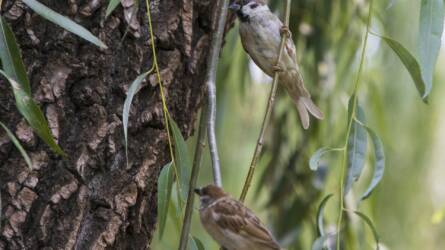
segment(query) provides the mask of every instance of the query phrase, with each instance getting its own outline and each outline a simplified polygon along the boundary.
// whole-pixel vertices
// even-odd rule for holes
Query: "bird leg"
[[[277,65],[273,65],[272,68],[273,72],[278,73],[284,72],[284,70],[282,66],[278,64]]]
[[[286,36],[287,38],[291,38],[292,36],[292,34],[288,26],[283,25],[280,29],[280,33],[282,36]]]

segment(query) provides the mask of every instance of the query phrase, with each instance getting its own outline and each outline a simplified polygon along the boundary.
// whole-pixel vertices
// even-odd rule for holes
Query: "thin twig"
[[[213,34],[208,61],[207,83],[208,93],[208,126],[207,128],[208,132],[209,148],[211,156],[214,181],[215,185],[222,187],[221,175],[219,157],[218,153],[215,127],[216,113],[216,74],[222,42],[228,9],[229,0],[219,0],[217,5],[220,9],[218,18],[217,19],[216,29]]]
[[[341,168],[342,168],[341,173],[339,189],[340,194],[339,205],[339,213],[336,226],[337,234],[336,250],[340,250],[341,241],[341,228],[343,216],[344,204],[344,186],[346,171],[347,148],[348,146],[350,133],[352,128],[352,124],[356,114],[357,93],[360,83],[360,79],[363,68],[366,51],[367,45],[368,36],[370,32],[370,28],[372,16],[373,4],[373,0],[370,0],[369,5],[369,10],[367,20],[366,31],[360,58],[360,62],[356,79],[354,85],[352,101],[352,105],[351,114],[348,124],[344,146],[344,149]]]
[[[207,123],[208,112],[207,105],[204,105],[202,109],[198,131],[198,137],[196,145],[195,150],[194,160],[192,168],[191,177],[189,184],[189,188],[186,205],[184,219],[182,227],[179,250],[186,250],[189,237],[192,216],[193,212],[194,196],[194,189],[195,189],[203,154],[202,154],[205,147],[206,127]]]
[[[253,177],[257,162],[261,153],[264,141],[264,135],[267,127],[269,123],[275,99],[275,97],[278,85],[279,76],[279,72],[275,72],[267,106],[266,111],[261,128],[260,133],[250,167],[246,178],[240,198],[240,201],[244,202],[248,191],[250,187],[251,183]],[[287,40],[287,36],[283,31],[277,59],[277,67],[282,59],[284,48]],[[289,24],[291,0],[286,0],[285,5],[285,17],[284,26],[287,28]]]

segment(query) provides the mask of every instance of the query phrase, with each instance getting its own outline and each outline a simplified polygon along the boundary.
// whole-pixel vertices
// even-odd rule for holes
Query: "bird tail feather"
[[[300,96],[296,97],[298,98],[292,98],[296,104],[299,115],[302,125],[304,129],[308,129],[310,124],[310,120],[309,113],[316,118],[320,120],[324,118],[324,116],[320,109],[314,104],[310,97]]]

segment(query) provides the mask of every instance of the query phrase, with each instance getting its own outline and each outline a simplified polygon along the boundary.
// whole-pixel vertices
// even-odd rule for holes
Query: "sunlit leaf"
[[[180,130],[178,126],[174,120],[169,115],[169,121],[174,140],[175,148],[175,158],[176,168],[178,172],[179,184],[182,199],[185,200],[187,196],[190,174],[191,167],[191,163],[189,155],[187,146]]]
[[[356,108],[355,115],[358,121],[354,120],[352,121],[352,125],[349,137],[347,148],[348,155],[347,168],[347,178],[346,180],[344,194],[348,193],[352,186],[353,182],[358,180],[362,172],[365,162],[366,155],[367,149],[367,133],[366,128],[357,121],[364,122],[365,118],[364,112],[358,104],[356,104]],[[352,100],[355,98],[351,98],[349,105],[349,109],[351,113],[352,107]]]
[[[108,17],[116,8],[120,3],[120,0],[110,0],[107,7],[106,12],[106,17]]]
[[[311,157],[309,161],[310,170],[315,171],[317,170],[319,166],[319,162],[324,155],[329,152],[342,150],[341,149],[325,147],[321,147],[323,148],[318,149]]]
[[[323,224],[324,218],[324,209],[328,201],[333,195],[334,194],[330,194],[323,198],[323,199],[320,204],[317,213],[317,227],[318,233],[320,236],[324,236],[325,235],[324,228],[324,222]]]
[[[425,102],[428,101],[423,97],[427,95],[426,94],[426,84],[423,79],[420,66],[418,62],[414,56],[401,44],[397,41],[388,37],[378,35],[381,39],[387,43],[390,48],[394,51],[410,74],[415,84],[418,91]]]
[[[385,157],[383,144],[380,139],[375,132],[371,129],[367,127],[368,128],[366,128],[373,144],[374,149],[374,153],[375,163],[373,177],[369,186],[365,192],[362,196],[362,200],[366,199],[370,196],[372,192],[381,180],[383,176],[385,168]]]
[[[19,83],[25,92],[29,95],[31,95],[31,90],[29,81],[27,75],[16,40],[14,35],[6,21],[1,16],[0,21],[0,58],[2,62],[3,69],[7,75]]]
[[[125,152],[126,150],[127,166],[128,164],[128,123],[130,110],[132,102],[132,101],[134,97],[140,89],[140,86],[143,81],[146,77],[151,71],[142,74],[137,77],[133,82],[128,90],[127,96],[125,102],[124,101],[123,114],[123,120],[124,138]]]
[[[376,229],[372,222],[369,218],[369,217],[362,213],[358,211],[354,211],[354,213],[358,215],[370,228],[372,232],[376,245],[376,250],[379,250],[379,237]]]
[[[4,71],[0,70],[0,73],[8,80],[12,87],[16,102],[16,105],[19,111],[27,121],[28,123],[43,141],[56,153],[63,156],[67,156],[66,155],[56,142],[55,142],[50,130],[46,119],[39,107],[34,101],[30,95],[28,95],[26,91],[24,91],[20,84],[7,75]]]
[[[30,169],[32,169],[32,162],[30,158],[20,143],[14,135],[6,126],[6,125],[1,122],[0,121],[0,126],[3,127],[3,128],[8,136],[19,151],[25,161]]]
[[[86,29],[68,18],[56,12],[35,0],[22,0],[25,4],[38,14],[48,20],[60,26],[66,30],[92,43],[101,48],[106,49],[107,47],[103,42]]]
[[[444,18],[444,12],[445,12],[443,0],[422,0],[421,4],[418,39],[419,51],[419,60],[421,67],[422,76],[425,84],[425,90],[422,97],[425,98],[430,94],[432,88],[434,71],[438,56],[441,44],[441,39],[443,30]]]
[[[162,238],[165,228],[169,207],[170,200],[172,191],[173,182],[172,161],[163,167],[160,174],[158,181],[158,205],[159,227],[159,235],[160,239]]]

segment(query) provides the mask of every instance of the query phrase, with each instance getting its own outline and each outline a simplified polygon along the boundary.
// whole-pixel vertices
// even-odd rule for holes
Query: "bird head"
[[[237,15],[241,22],[248,22],[252,16],[254,16],[263,11],[268,9],[267,5],[261,0],[242,0],[238,1],[234,1],[229,7],[232,11],[235,11]]]
[[[194,190],[196,194],[198,194],[200,197],[201,204],[201,208],[205,208],[218,199],[227,196],[227,194],[220,188],[214,185],[208,185],[206,186],[201,188],[197,188]]]

